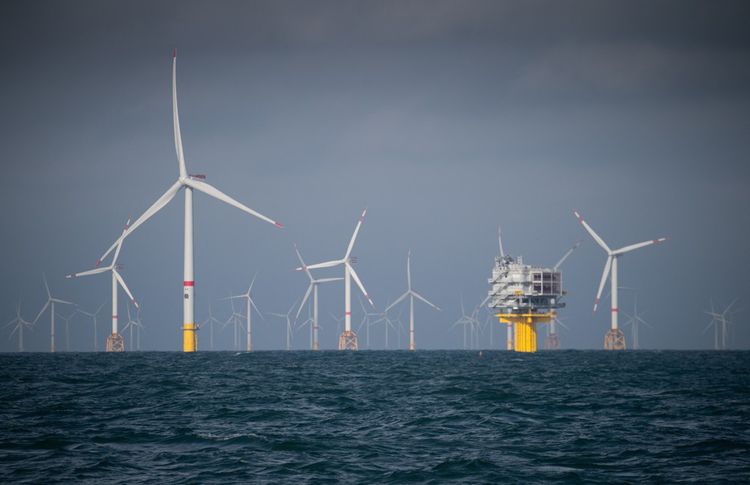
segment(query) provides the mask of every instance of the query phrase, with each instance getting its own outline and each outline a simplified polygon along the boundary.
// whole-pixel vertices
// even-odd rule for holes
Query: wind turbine
[[[637,350],[640,348],[639,343],[639,325],[642,324],[651,327],[649,323],[642,318],[643,314],[638,312],[638,295],[634,291],[634,305],[633,314],[629,315],[625,312],[625,316],[629,318],[625,325],[631,325],[631,339],[633,343],[632,349]]]
[[[215,318],[212,313],[212,304],[209,304],[209,312],[208,310],[209,317],[200,324],[199,329],[206,325],[210,325],[210,350],[214,350],[214,328],[216,324],[222,325],[222,322]]]
[[[47,308],[50,307],[50,316],[51,320],[50,333],[51,341],[50,348],[50,352],[56,352],[55,343],[55,305],[56,303],[68,305],[75,305],[74,303],[52,297],[45,275],[43,275],[43,279],[48,298],[46,302],[32,323],[35,324]]]
[[[106,350],[118,352],[125,350],[125,343],[123,337],[119,334],[118,323],[118,284],[124,290],[136,308],[138,308],[138,304],[132,294],[118,270],[118,260],[124,239],[119,239],[116,245],[115,252],[110,265],[105,267],[99,267],[78,273],[66,275],[66,278],[69,279],[100,274],[106,272],[111,272],[112,316],[112,331],[111,335],[107,337],[106,346]],[[123,230],[122,235],[127,233],[130,220],[129,218]]]
[[[239,350],[239,330],[242,325],[241,320],[244,315],[236,311],[234,304],[234,299],[231,294],[229,296],[221,300],[229,300],[232,308],[232,313],[224,323],[224,327],[231,324],[233,329],[233,350]]]
[[[181,137],[177,100],[176,79],[176,49],[173,53],[172,78],[172,93],[174,138],[179,170],[178,180],[138,218],[103,255],[100,260],[104,259],[117,245],[121,241],[170,202],[180,190],[184,189],[185,200],[184,223],[183,309],[183,352],[193,352],[197,350],[197,327],[194,315],[195,282],[194,273],[193,236],[193,191],[196,190],[243,211],[262,220],[281,228],[281,224],[253,210],[206,183],[204,175],[192,175],[187,172]]]
[[[474,324],[474,320],[472,316],[466,314],[464,304],[463,297],[461,294],[461,309],[462,315],[457,321],[452,324],[451,328],[461,325],[463,328],[463,349],[466,350],[467,348],[467,326],[473,332],[472,328]],[[472,339],[473,339],[470,334],[470,343]]]
[[[251,295],[252,289],[257,273],[254,276],[246,293],[241,294],[228,297],[227,299],[246,299],[246,351],[252,351],[252,309],[254,309],[262,319],[263,317],[254,302]]]
[[[128,321],[122,331],[130,330],[130,350],[133,351],[134,349],[134,345],[135,341],[134,336],[134,331],[139,331],[140,323],[139,319],[134,319],[132,318],[129,305],[125,307],[127,312]]]
[[[548,329],[548,333],[547,337],[545,341],[545,350],[559,350],[560,346],[559,339],[556,326],[559,325],[567,330],[568,328],[560,319],[555,316],[550,320]]]
[[[388,307],[386,308],[386,312],[391,308],[398,304],[406,298],[409,297],[409,313],[410,321],[409,331],[410,337],[409,348],[410,352],[415,350],[414,325],[414,300],[415,298],[421,301],[435,309],[441,312],[441,309],[423,297],[412,289],[411,282],[410,257],[410,249],[407,254],[407,291],[403,294]]]
[[[65,352],[70,351],[69,327],[69,323],[72,318],[77,314],[77,310],[75,310],[67,316],[65,316],[59,313],[57,315],[60,319],[64,321],[65,325]]]
[[[308,266],[306,270],[343,266],[344,270],[345,328],[339,339],[339,350],[358,350],[358,342],[357,335],[351,329],[351,279],[353,278],[355,282],[365,297],[369,301],[370,305],[374,307],[374,303],[367,293],[361,281],[351,265],[353,261],[351,254],[357,236],[368,209],[364,209],[359,219],[343,259],[329,261]],[[297,267],[298,272],[304,269],[302,267]]]
[[[19,301],[17,306],[17,310],[16,317],[5,325],[7,327],[14,325],[14,326],[8,338],[13,338],[13,334],[18,333],[18,352],[25,352],[24,345],[24,341],[23,337],[24,329],[25,328],[33,329],[34,324],[25,320],[21,315],[21,302]]]
[[[713,318],[704,330],[704,334],[712,325],[715,329],[715,337],[714,350],[727,350],[727,341],[728,323],[727,315],[738,299],[734,299],[721,313],[717,313],[714,309],[713,301],[711,304],[711,312],[704,312]],[[719,333],[721,337],[719,340]]]
[[[291,318],[291,314],[294,308],[297,304],[296,300],[286,314],[276,313],[270,313],[271,315],[282,318],[286,318],[286,349],[287,351],[291,350],[291,342],[293,327]]]
[[[373,326],[381,323],[384,325],[385,337],[385,349],[389,349],[389,328],[394,330],[399,331],[395,324],[400,316],[400,310],[399,313],[399,317],[395,320],[391,319],[388,312],[384,311],[380,316],[380,318],[371,323]]]
[[[318,286],[323,283],[338,281],[344,280],[340,277],[334,278],[327,278],[315,279],[305,264],[299,251],[295,243],[295,251],[303,270],[307,276],[310,282],[305,294],[301,302],[298,310],[295,319],[299,318],[300,313],[312,291],[313,297],[313,314],[311,323],[312,333],[312,350],[319,350],[319,334],[318,305]]]
[[[608,255],[601,278],[593,309],[594,313],[597,309],[604,286],[608,275],[610,276],[611,296],[611,327],[605,336],[604,344],[604,348],[608,350],[623,350],[626,348],[625,337],[618,325],[618,262],[619,256],[643,247],[660,243],[667,239],[664,237],[630,245],[614,250],[610,249],[604,241],[585,221],[578,212],[574,211],[575,216],[595,241]]]
[[[546,340],[544,346],[546,350],[558,350],[560,347],[560,343],[556,328],[556,324],[560,324],[561,326],[565,327],[559,319],[556,316],[551,319]],[[553,266],[553,271],[557,272],[560,267],[573,252],[580,246],[581,242],[579,241],[566,251],[557,263]]]
[[[78,313],[85,315],[92,319],[94,339],[94,351],[98,351],[97,325],[97,321],[99,312],[103,309],[105,303],[102,303],[95,312],[92,313],[84,311],[79,308],[77,309]]]

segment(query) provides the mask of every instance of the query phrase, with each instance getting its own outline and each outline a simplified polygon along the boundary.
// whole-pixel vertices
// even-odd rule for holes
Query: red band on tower
[[[194,287],[194,281],[184,281],[184,287]]]

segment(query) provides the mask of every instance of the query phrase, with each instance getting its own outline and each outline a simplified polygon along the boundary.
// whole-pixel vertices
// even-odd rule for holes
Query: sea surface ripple
[[[705,483],[750,481],[750,352],[562,351],[526,355],[497,351],[421,351],[299,352],[132,353],[0,354],[0,482],[71,483],[365,482],[369,483],[628,482],[695,481]]]

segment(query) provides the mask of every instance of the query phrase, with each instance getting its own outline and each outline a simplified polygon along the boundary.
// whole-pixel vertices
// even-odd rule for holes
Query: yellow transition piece
[[[183,327],[183,352],[193,352],[197,351],[197,336],[196,332],[197,328],[195,323],[185,323]]]
[[[513,325],[513,335],[514,339],[513,346],[513,350],[517,352],[537,352],[537,324],[548,322],[556,316],[554,312],[540,314],[539,313],[515,314],[497,314],[500,323]]]

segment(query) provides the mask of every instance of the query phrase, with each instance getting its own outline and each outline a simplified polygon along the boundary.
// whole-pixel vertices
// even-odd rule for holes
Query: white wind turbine
[[[715,338],[714,347],[715,350],[726,350],[727,346],[728,320],[727,315],[738,299],[734,299],[721,313],[717,313],[714,309],[713,301],[711,301],[711,312],[704,312],[713,318],[712,319],[704,330],[704,334],[711,326],[714,326],[714,334]],[[720,334],[722,338],[718,338]]]
[[[291,343],[293,328],[291,317],[291,312],[292,314],[294,308],[297,304],[296,300],[289,309],[286,314],[276,313],[270,313],[271,315],[282,318],[285,318],[286,322],[286,349],[287,351],[291,350]]]
[[[374,303],[367,293],[361,281],[351,265],[352,261],[351,253],[359,231],[367,211],[366,208],[362,213],[357,224],[344,256],[342,259],[324,262],[312,265],[306,267],[307,270],[333,267],[340,266],[344,266],[344,282],[345,310],[344,314],[345,326],[344,331],[340,336],[338,350],[358,350],[357,334],[351,331],[351,279],[353,279],[365,297],[369,301],[370,305],[374,307]],[[299,266],[296,270],[300,271],[305,268]]]
[[[257,275],[256,273],[251,281],[250,285],[246,293],[230,296],[224,299],[246,299],[246,351],[251,352],[253,347],[252,342],[252,310],[253,308],[262,319],[264,318],[252,298],[251,293]]]
[[[461,325],[463,329],[463,349],[466,350],[467,348],[467,327],[470,331],[470,335],[469,337],[470,341],[473,341],[473,329],[475,324],[475,320],[472,315],[466,315],[463,297],[461,294],[460,302],[462,315],[457,321],[452,324],[451,328]]]
[[[389,313],[384,311],[381,315],[380,313],[380,318],[372,322],[372,326],[382,323],[384,327],[385,334],[384,339],[385,345],[385,349],[389,349],[389,328],[399,333],[399,329],[396,325],[396,322],[399,322],[400,316],[400,309],[399,312],[399,316],[395,320],[390,318]]]
[[[310,282],[308,287],[298,309],[295,320],[299,318],[300,313],[312,291],[313,297],[313,312],[311,324],[312,338],[312,350],[320,350],[319,341],[318,298],[318,286],[323,283],[339,281],[344,279],[340,277],[315,279],[312,275],[309,269],[305,264],[299,251],[295,243],[295,251],[300,262],[302,270],[305,272]]]
[[[111,273],[112,314],[112,333],[107,339],[106,351],[125,351],[125,345],[121,335],[119,334],[118,321],[118,285],[124,290],[136,308],[140,307],[139,306],[118,270],[118,261],[123,242],[122,238],[116,243],[115,252],[111,264],[105,267],[101,267],[73,274],[66,275],[67,279],[89,276],[107,272]],[[122,234],[127,234],[130,219],[128,219]]]
[[[69,327],[69,323],[72,318],[78,313],[76,309],[73,312],[66,316],[59,313],[57,315],[65,324],[65,352],[70,351]]]
[[[358,333],[364,325],[366,335],[365,340],[366,349],[370,350],[370,327],[386,313],[369,312],[360,298],[358,298],[359,303],[363,313],[361,322],[358,328]]]
[[[618,325],[618,260],[619,256],[643,247],[660,243],[666,240],[664,237],[630,245],[614,250],[610,249],[604,241],[583,219],[578,212],[574,211],[575,215],[586,230],[601,248],[604,249],[608,256],[604,268],[598,289],[593,311],[597,310],[601,295],[608,275],[610,276],[611,296],[611,330],[606,334],[604,345],[605,349],[614,350],[621,350],[626,348],[625,339],[623,334]]]
[[[21,302],[19,301],[17,306],[17,310],[16,317],[12,320],[6,324],[6,327],[13,325],[13,328],[8,338],[13,338],[13,334],[18,333],[18,352],[25,352],[24,343],[24,328],[32,329],[34,324],[31,322],[25,320],[21,315]]]
[[[208,317],[201,323],[199,328],[205,327],[204,326],[209,324],[210,329],[209,333],[210,337],[210,350],[214,350],[214,328],[216,324],[223,325],[218,319],[213,316],[212,309],[212,304],[209,305]]]
[[[407,252],[407,291],[403,294],[388,307],[386,308],[386,312],[391,308],[398,304],[406,298],[409,297],[409,333],[410,337],[409,344],[409,351],[415,351],[414,318],[414,300],[415,298],[421,301],[435,309],[441,312],[441,309],[429,301],[412,289],[411,282],[410,259],[410,251]]]
[[[624,313],[628,320],[625,325],[631,325],[631,339],[633,343],[632,348],[637,351],[640,347],[639,342],[639,335],[640,325],[642,324],[649,327],[653,327],[648,322],[643,319],[643,313],[639,313],[638,308],[638,294],[634,292],[634,305],[633,314],[631,315]]]
[[[127,312],[128,321],[124,327],[123,332],[130,330],[130,350],[132,351],[136,348],[134,345],[136,342],[134,336],[134,332],[140,333],[140,328],[142,325],[139,318],[134,319],[132,318],[129,305],[125,307]],[[140,351],[140,344],[138,343],[137,347]]]
[[[55,305],[56,303],[68,305],[75,305],[74,303],[52,297],[49,287],[47,283],[46,276],[43,275],[43,279],[48,298],[46,302],[32,323],[35,324],[47,308],[50,307],[50,317],[51,319],[50,334],[51,340],[50,349],[51,353],[56,351],[55,344]]]
[[[94,344],[94,351],[98,351],[97,323],[98,319],[98,315],[103,308],[106,303],[102,303],[95,312],[92,313],[84,311],[79,308],[77,310],[78,313],[82,314],[91,318],[93,326]]]
[[[105,252],[100,261],[104,259],[111,251],[115,249],[116,245],[170,202],[180,190],[184,189],[185,199],[184,224],[183,308],[183,351],[188,352],[197,351],[196,323],[194,313],[194,284],[193,223],[193,189],[201,192],[278,227],[283,227],[281,224],[255,211],[244,205],[203,181],[205,176],[188,174],[183,149],[179,121],[176,86],[176,49],[173,53],[172,80],[172,94],[174,135],[179,171],[178,180],[132,224],[128,230]]]

